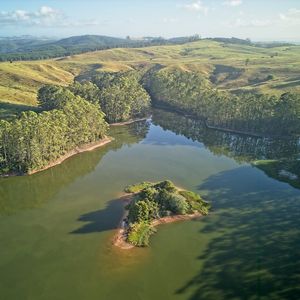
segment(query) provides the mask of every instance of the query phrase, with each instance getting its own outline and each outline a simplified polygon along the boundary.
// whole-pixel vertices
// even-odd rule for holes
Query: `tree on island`
[[[169,180],[167,180],[156,183],[145,182],[127,187],[125,190],[128,193],[133,193],[133,199],[127,206],[128,214],[126,222],[126,241],[136,246],[148,246],[149,242],[149,237],[156,231],[152,224],[154,220],[159,220],[164,217],[171,216],[181,216],[188,215],[192,216],[201,214],[202,215],[207,215],[210,205],[197,194],[190,191],[180,190]]]

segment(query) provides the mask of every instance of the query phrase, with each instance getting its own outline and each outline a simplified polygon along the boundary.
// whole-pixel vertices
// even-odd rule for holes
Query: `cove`
[[[300,259],[299,255],[300,233],[300,191],[282,179],[257,167],[253,161],[287,159],[292,164],[299,160],[299,141],[295,139],[285,140],[253,137],[212,130],[193,120],[160,110],[154,110],[152,121],[142,121],[122,127],[113,127],[109,135],[115,138],[112,142],[91,152],[81,153],[50,169],[30,176],[5,178],[0,178],[0,283],[1,299],[51,300],[56,299],[147,299],[296,299],[300,298],[299,281]],[[170,179],[177,185],[200,194],[211,202],[213,210],[206,218],[162,225],[151,239],[150,247],[125,252],[113,246],[112,241],[123,213],[123,205],[118,200],[125,186],[142,181],[153,181]]]

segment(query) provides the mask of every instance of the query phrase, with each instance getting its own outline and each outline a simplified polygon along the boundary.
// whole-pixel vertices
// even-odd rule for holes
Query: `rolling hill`
[[[0,38],[0,61],[36,60],[53,58],[77,54],[93,51],[120,47],[142,47],[154,45],[177,44],[181,44],[200,39],[198,35],[166,39],[159,37],[147,37],[139,39],[122,38],[99,35],[83,35],[81,36],[74,36],[58,40],[53,40],[45,38],[37,38],[29,36],[10,38]]]
[[[23,105],[36,105],[36,93],[39,87],[47,83],[63,85],[67,85],[77,78],[83,79],[102,71],[108,71],[113,72],[148,68],[157,64],[172,68],[178,68],[188,71],[198,72],[211,81],[214,86],[223,90],[229,90],[235,93],[243,91],[249,91],[258,93],[279,94],[286,91],[300,91],[300,46],[288,45],[269,48],[240,44],[227,43],[211,40],[202,40],[178,45],[166,45],[136,48],[117,48],[74,55],[61,58],[35,61],[5,62],[0,62],[0,102],[5,103],[15,103]],[[92,36],[84,36],[78,41],[76,36],[60,41],[64,45],[72,47],[82,46],[92,38]]]

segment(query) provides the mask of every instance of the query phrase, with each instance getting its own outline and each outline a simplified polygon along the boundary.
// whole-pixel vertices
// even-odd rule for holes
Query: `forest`
[[[126,237],[127,241],[135,246],[148,246],[150,236],[156,231],[153,225],[152,221],[168,216],[193,214],[198,213],[202,215],[207,215],[210,207],[211,206],[197,194],[190,191],[180,190],[169,180],[165,180],[157,183],[144,182],[126,187],[125,192],[134,194],[132,201],[127,205],[128,215],[125,221]]]
[[[210,128],[222,129],[253,134],[277,136],[284,135],[297,135],[300,131],[300,94],[292,93],[284,93],[279,96],[264,94],[249,93],[245,92],[236,94],[213,88],[210,82],[198,73],[183,71],[178,69],[163,68],[156,66],[145,71],[134,71],[110,73],[105,71],[93,77],[88,81],[76,81],[67,88],[47,86],[40,89],[38,98],[41,104],[44,97],[49,97],[52,93],[51,109],[56,108],[60,101],[65,102],[63,98],[57,98],[55,90],[66,89],[70,92],[80,96],[94,104],[97,104],[106,115],[106,120],[110,123],[120,122],[145,116],[149,111],[151,105],[173,110],[178,112],[202,120]]]
[[[247,133],[267,135],[288,135],[299,134],[300,130],[300,94],[287,92],[279,96],[242,92],[244,93],[234,94],[229,92],[216,89],[211,86],[210,82],[197,73],[184,71],[177,69],[162,68],[144,76],[144,84],[151,97],[154,104],[183,113],[196,118],[203,120],[207,126],[218,129],[228,129],[234,131],[241,131]]]
[[[10,122],[3,120],[0,121],[0,169],[2,174],[6,174],[10,173],[19,174],[29,173],[35,170],[41,169],[70,151],[79,146],[97,141],[103,138],[107,132],[108,126],[104,119],[104,114],[100,111],[99,107],[87,101],[80,97],[70,94],[67,103],[60,106],[60,108],[38,113],[31,111],[23,112],[19,118]]]
[[[150,105],[150,99],[148,94],[138,82],[137,78],[131,74],[120,74],[116,77],[109,74],[104,74],[93,78],[94,82],[75,83],[67,87],[48,85],[41,87],[38,93],[39,112],[23,112],[20,117],[12,121],[1,120],[0,127],[0,168],[2,174],[13,173],[23,174],[41,169],[70,151],[79,146],[101,140],[107,133],[108,123],[120,122],[144,116],[148,113]]]
[[[43,86],[38,92],[38,100],[41,108],[45,110],[59,108],[68,102],[69,98],[73,95],[79,96],[96,105],[104,112],[107,122],[112,123],[127,121],[133,119],[146,116],[149,111],[150,105],[150,98],[148,94],[139,82],[134,73],[119,73],[115,74],[109,73],[103,73],[96,76],[90,81],[85,81],[81,83],[77,81],[67,87],[48,85]]]

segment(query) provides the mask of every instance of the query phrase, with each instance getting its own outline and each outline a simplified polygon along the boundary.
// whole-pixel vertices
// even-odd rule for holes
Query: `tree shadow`
[[[125,196],[109,201],[105,209],[95,211],[84,214],[79,217],[78,221],[85,222],[86,224],[79,228],[69,233],[72,234],[82,234],[97,233],[110,230],[117,229],[124,213],[124,205],[128,202],[128,197]]]
[[[214,207],[215,213],[209,217],[203,219],[204,226],[199,233],[204,234],[212,234],[217,237],[210,240],[207,248],[197,259],[202,262],[201,271],[175,292],[178,294],[189,293],[189,300],[235,299],[300,299],[300,211],[300,192],[286,185],[268,178],[262,173],[250,167],[242,167],[237,169],[223,172],[209,178],[198,188],[208,191]]]
[[[34,111],[39,111],[39,108],[35,106],[27,105],[16,103],[5,102],[1,102],[0,105],[0,119],[12,119],[19,114],[24,111],[29,111],[27,110]]]

